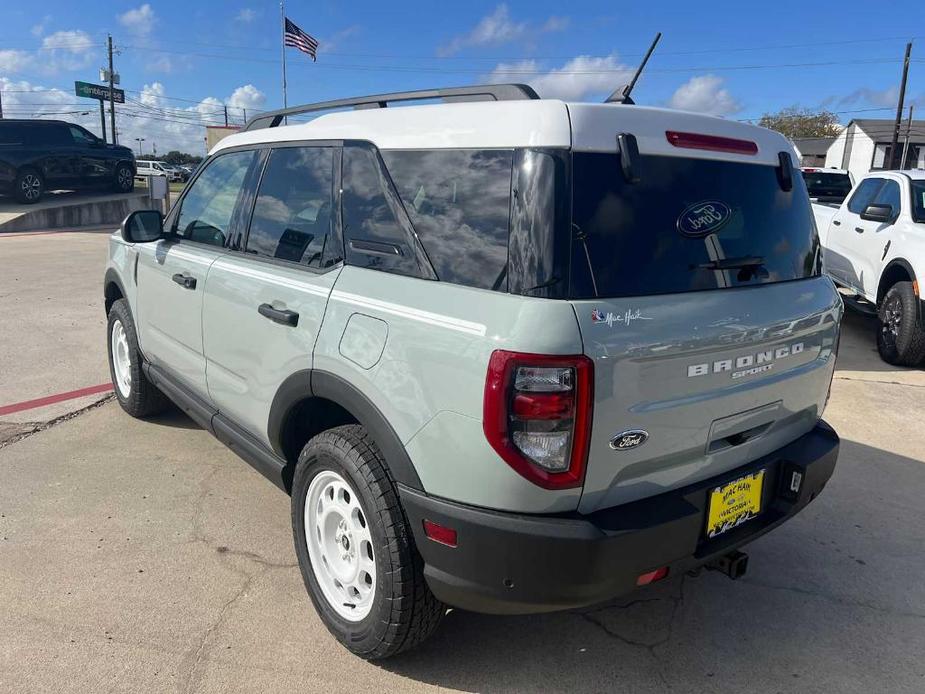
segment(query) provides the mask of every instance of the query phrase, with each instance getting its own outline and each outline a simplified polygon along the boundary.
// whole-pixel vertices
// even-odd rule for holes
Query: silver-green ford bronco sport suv
[[[784,137],[762,128],[694,114],[622,104],[575,104],[539,99],[527,86],[500,85],[373,96],[263,114],[216,146],[164,220],[157,212],[134,212],[112,238],[104,288],[112,376],[121,406],[133,417],[152,415],[168,398],[291,496],[295,550],[309,594],[327,627],[347,648],[366,658],[383,658],[414,646],[432,632],[449,606],[486,613],[516,614],[567,609],[593,604],[705,565],[737,577],[746,567],[740,547],[790,518],[818,495],[833,473],[840,440],[821,419],[832,379],[843,308],[832,282],[820,273],[820,251],[807,193]],[[387,108],[389,103],[428,98],[442,103]]]

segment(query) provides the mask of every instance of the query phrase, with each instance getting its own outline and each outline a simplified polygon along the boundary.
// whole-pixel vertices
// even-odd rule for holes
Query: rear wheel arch
[[[396,482],[418,490],[424,488],[399,437],[383,414],[364,393],[344,379],[328,372],[315,370],[303,370],[290,375],[280,386],[271,405],[267,432],[269,440],[275,452],[286,460],[284,479],[287,489],[291,489],[292,476],[301,450],[310,439],[321,432],[346,424],[361,424],[377,444]]]
[[[876,301],[878,307],[889,291],[896,283],[906,281],[913,282],[917,288],[917,279],[914,270],[909,262],[902,258],[898,258],[891,261],[882,272],[878,286]]]

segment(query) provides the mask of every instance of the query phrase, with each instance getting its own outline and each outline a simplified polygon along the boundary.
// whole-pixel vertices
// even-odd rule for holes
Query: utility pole
[[[906,169],[907,158],[910,141],[911,130],[912,126],[914,104],[911,104],[909,108],[909,114],[907,122],[906,134],[903,147],[900,168],[902,170]]]
[[[898,106],[891,143],[889,169],[895,169],[897,162],[897,151],[902,116],[904,108],[904,100],[911,54],[912,43],[908,42],[905,51],[904,63],[899,96]]]
[[[101,125],[102,139],[104,143],[107,142],[107,137],[105,116],[104,103],[103,99],[100,99],[99,102],[100,111]]]
[[[4,118],[3,117],[2,104],[2,92],[0,92],[0,119]]]
[[[112,37],[110,33],[108,36],[108,61],[109,71],[108,75],[109,79],[110,111],[112,140],[112,144],[118,144],[115,116],[114,81],[113,52]]]
[[[228,108],[226,104],[224,107],[224,121],[225,127],[227,127],[229,123],[228,122]]]

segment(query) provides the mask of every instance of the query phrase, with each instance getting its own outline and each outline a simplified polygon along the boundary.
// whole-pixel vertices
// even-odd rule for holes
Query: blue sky
[[[870,1],[847,0],[827,6],[785,1],[768,4],[736,2],[546,2],[385,3],[377,1],[309,2],[288,1],[285,14],[320,41],[318,63],[293,49],[287,49],[290,104],[375,92],[496,81],[527,81],[544,96],[597,101],[625,81],[657,30],[664,37],[634,95],[638,103],[673,106],[746,120],[785,106],[828,107],[845,122],[854,117],[891,117],[895,108],[904,44],[915,37],[908,93],[925,118],[925,4],[920,0],[892,2],[873,13]],[[156,143],[159,153],[175,147],[202,154],[203,123],[222,123],[226,105],[233,122],[241,120],[245,111],[281,107],[279,3],[162,0],[148,3],[45,0],[30,12],[23,3],[5,3],[0,12],[0,85],[6,115],[57,114],[99,131],[98,106],[73,96],[73,80],[96,81],[98,68],[104,64],[106,33],[111,32],[119,52],[116,62],[129,103],[119,110],[120,141],[137,146],[136,137],[145,137],[147,151]]]

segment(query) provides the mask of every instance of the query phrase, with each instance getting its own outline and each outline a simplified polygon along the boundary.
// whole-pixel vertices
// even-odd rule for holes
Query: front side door
[[[253,151],[238,151],[219,156],[212,160],[179,202],[166,221],[167,238],[153,243],[140,245],[137,269],[137,322],[142,352],[151,363],[163,368],[203,398],[207,399],[202,334],[203,293],[209,268],[224,251],[225,241],[231,235],[236,213],[241,206],[248,177],[256,168],[257,153]]]
[[[44,153],[42,164],[46,190],[75,187],[79,182],[80,176],[80,157],[67,125],[56,123],[49,123],[36,127],[34,132],[38,137],[38,143]]]
[[[857,188],[848,200],[836,213],[831,222],[832,227],[829,231],[825,253],[826,269],[836,281],[862,294],[862,249],[861,236],[865,230],[860,215],[874,200],[884,181],[880,178],[866,178]]]
[[[893,209],[893,218],[887,222],[881,222],[859,219],[858,228],[864,230],[857,233],[858,262],[860,285],[864,295],[869,301],[876,302],[883,260],[887,253],[887,246],[893,234],[895,218],[900,213],[902,196],[899,182],[891,179],[885,179],[871,204],[888,205]]]
[[[203,313],[203,333],[207,381],[212,401],[222,413],[266,443],[269,409],[280,385],[289,375],[312,368],[312,353],[330,293],[341,267],[342,244],[336,231],[334,182],[339,150],[332,146],[299,146],[282,146],[270,151],[257,192],[246,238],[240,242],[240,252],[229,252],[213,263],[206,285]]]
[[[107,156],[107,151],[96,137],[81,127],[70,124],[68,128],[78,160],[79,174],[80,178],[79,183],[82,187],[100,186],[113,181],[115,159]]]

